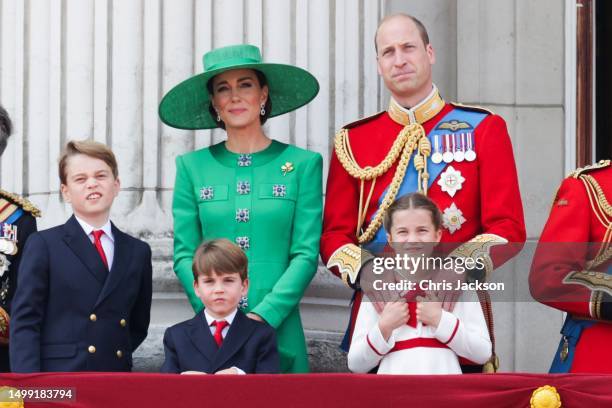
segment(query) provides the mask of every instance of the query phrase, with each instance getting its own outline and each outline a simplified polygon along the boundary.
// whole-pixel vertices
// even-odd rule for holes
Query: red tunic
[[[531,292],[535,299],[550,306],[569,313],[576,318],[594,319],[598,321],[583,331],[577,344],[572,364],[571,372],[601,372],[612,373],[612,354],[607,351],[612,337],[612,325],[608,323],[612,316],[603,316],[600,303],[605,292],[612,293],[612,278],[605,273],[611,266],[609,256],[600,257],[595,264],[589,263],[603,250],[610,245],[612,230],[612,214],[608,203],[612,195],[612,167],[608,161],[600,163],[595,169],[579,170],[563,181],[557,193],[547,222],[542,233],[532,266],[529,279]],[[601,188],[599,197],[595,184]],[[607,203],[608,214],[605,209]]]
[[[526,237],[521,199],[518,184],[517,175],[511,143],[504,120],[499,116],[490,114],[486,117],[474,131],[476,161],[450,163],[466,180],[454,197],[443,191],[435,179],[427,194],[443,211],[453,203],[461,210],[466,221],[458,230],[452,233],[444,229],[441,242],[466,242],[480,234],[487,233],[497,235],[512,243],[523,243]],[[356,227],[359,202],[360,181],[348,174],[333,151],[327,185],[321,251],[323,261],[327,264],[330,257],[339,247],[350,243],[357,244]],[[403,125],[396,122],[385,112],[349,128],[349,140],[355,159],[361,167],[377,165],[385,158]],[[397,162],[387,172],[377,179],[372,198],[367,209],[365,228],[378,207],[380,196],[390,184],[397,166]],[[427,133],[454,107],[447,103],[440,112],[422,125]],[[495,260],[495,266],[500,266],[507,258]],[[371,181],[365,181],[365,192],[369,192]],[[339,275],[337,268],[333,268],[332,273]]]
[[[520,195],[514,158],[510,139],[504,120],[499,116],[489,113],[474,130],[474,149],[477,155],[476,160],[450,163],[465,179],[460,190],[452,197],[437,184],[442,172],[430,185],[428,195],[438,206],[442,212],[453,204],[462,212],[465,221],[460,228],[451,233],[449,229],[444,229],[441,241],[448,243],[464,243],[482,234],[493,234],[514,245],[511,250],[493,247],[490,254],[495,268],[519,252],[526,238],[522,204]],[[330,261],[335,252],[349,244],[359,245],[356,230],[360,198],[360,180],[350,176],[333,151],[327,185],[321,246],[321,255],[324,263],[329,267]],[[356,162],[361,168],[378,165],[387,155],[404,125],[393,119],[394,115],[384,112],[347,126],[350,146]],[[391,183],[396,170],[398,159],[391,168],[377,179],[372,197],[366,210],[364,231],[378,208],[381,196]],[[445,103],[438,113],[421,123],[428,135],[452,109],[484,110],[477,108],[455,106]],[[351,334],[362,294],[359,290],[354,302],[349,330]],[[372,181],[365,181],[364,193],[367,198]],[[342,277],[338,267],[333,266],[329,269],[337,276]]]

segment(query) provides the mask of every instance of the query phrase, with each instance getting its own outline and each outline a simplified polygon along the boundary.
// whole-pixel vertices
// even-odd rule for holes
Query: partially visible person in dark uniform
[[[0,372],[10,372],[8,347],[9,339],[10,308],[17,281],[17,276],[22,250],[28,237],[37,230],[35,217],[40,216],[40,211],[25,199],[0,189]],[[4,151],[13,128],[8,114],[4,108],[0,105],[0,156]]]

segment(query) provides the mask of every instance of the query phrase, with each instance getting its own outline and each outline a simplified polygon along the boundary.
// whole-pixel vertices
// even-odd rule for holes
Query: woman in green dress
[[[308,361],[304,334],[298,307],[304,292],[317,270],[322,208],[322,157],[318,154],[270,139],[263,131],[262,125],[268,118],[292,111],[312,100],[320,90],[317,80],[305,70],[289,65],[262,63],[259,48],[248,45],[236,45],[213,50],[204,55],[204,72],[181,83],[167,93],[160,104],[159,113],[163,122],[170,126],[183,129],[206,129],[221,127],[227,131],[227,141],[177,157],[173,205],[174,227],[174,269],[195,311],[200,312],[203,306],[194,293],[191,267],[194,252],[201,241],[216,238],[227,238],[238,244],[246,253],[249,260],[249,289],[244,310],[250,318],[265,321],[276,329],[282,372],[308,372]]]

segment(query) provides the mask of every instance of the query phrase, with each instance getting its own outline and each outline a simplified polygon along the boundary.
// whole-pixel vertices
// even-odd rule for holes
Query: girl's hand
[[[410,316],[408,306],[405,301],[399,301],[395,302],[390,302],[386,303],[380,316],[378,325],[384,338],[387,342],[392,332],[392,331],[406,324]]]
[[[441,319],[442,311],[442,304],[433,294],[428,294],[424,297],[417,297],[416,318],[424,324],[437,328]]]

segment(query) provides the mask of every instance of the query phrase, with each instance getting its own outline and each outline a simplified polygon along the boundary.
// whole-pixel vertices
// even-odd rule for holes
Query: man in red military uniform
[[[377,52],[378,70],[392,96],[388,110],[346,126],[337,133],[329,171],[321,248],[321,255],[328,268],[350,286],[358,290],[363,259],[361,247],[385,241],[385,233],[381,223],[384,212],[395,199],[408,192],[419,191],[428,195],[442,210],[444,221],[443,242],[461,243],[455,254],[486,258],[486,274],[516,252],[500,251],[492,245],[507,243],[524,243],[525,235],[523,213],[511,143],[504,120],[484,109],[445,103],[432,81],[432,66],[435,61],[435,54],[423,25],[412,16],[398,14],[386,18],[380,23],[375,40]],[[354,298],[352,323],[363,293],[359,290]]]
[[[568,313],[562,332],[562,338],[551,368],[551,372],[591,372],[612,373],[612,354],[608,351],[612,336],[612,280],[612,205],[612,167],[609,159],[573,172],[561,185],[557,193],[547,222],[541,235],[530,273],[530,289],[535,299],[543,303]]]

